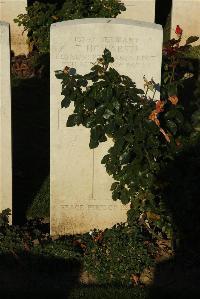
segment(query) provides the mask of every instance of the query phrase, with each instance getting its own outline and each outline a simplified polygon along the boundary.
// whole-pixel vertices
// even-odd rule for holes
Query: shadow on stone
[[[49,78],[36,78],[35,77],[28,79],[18,79],[13,83],[12,90],[12,120],[13,150],[13,215],[14,223],[23,224],[26,217],[26,211],[33,201],[33,200],[45,179],[49,175],[50,147],[50,127]]]

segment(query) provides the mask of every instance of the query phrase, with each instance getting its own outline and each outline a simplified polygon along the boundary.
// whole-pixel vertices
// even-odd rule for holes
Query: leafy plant
[[[10,253],[15,256],[16,256],[16,251],[18,251],[22,250],[23,246],[23,242],[22,233],[16,228],[18,227],[10,226],[9,223],[9,216],[11,215],[11,211],[10,209],[6,209],[5,211],[4,209],[0,215],[0,254],[5,253]]]
[[[85,242],[84,257],[84,266],[85,270],[92,274],[99,283],[106,283],[130,284],[134,284],[133,277],[139,277],[143,270],[154,265],[153,256],[156,247],[146,241],[148,237],[144,235],[138,227],[134,226],[128,226],[124,224],[117,224],[111,229],[107,229],[104,231],[100,231],[96,230],[91,232],[90,239]]]
[[[0,254],[8,253],[12,255],[18,260],[18,254],[24,251],[29,252],[33,246],[35,240],[41,244],[47,238],[46,233],[43,232],[43,228],[42,219],[38,218],[33,219],[27,222],[25,226],[21,227],[13,225],[9,225],[9,217],[11,212],[10,209],[7,209],[2,211],[0,215]]]
[[[56,22],[60,22],[66,20],[70,20],[84,18],[90,18],[105,17],[109,18],[116,17],[121,11],[126,10],[124,6],[120,1],[114,0],[101,0],[103,1],[95,0],[65,0],[65,1],[61,9],[60,9],[54,4],[34,2],[33,5],[26,7],[27,14],[20,14],[14,21],[21,27],[23,24],[24,30],[28,32],[28,36],[29,50],[37,49],[41,53],[45,53],[49,52],[50,32],[50,25]]]
[[[96,148],[101,142],[105,142],[110,137],[113,141],[113,146],[108,150],[108,154],[103,157],[102,162],[105,166],[107,171],[115,180],[111,187],[113,200],[120,199],[123,204],[131,203],[131,208],[128,214],[130,223],[139,223],[147,229],[156,239],[163,235],[170,237],[172,233],[172,224],[170,212],[163,200],[162,193],[163,188],[168,184],[167,178],[160,178],[160,174],[167,166],[183,149],[193,128],[186,120],[183,107],[178,96],[178,89],[191,74],[181,72],[182,54],[189,49],[192,42],[196,41],[197,37],[190,37],[184,46],[180,46],[182,34],[182,29],[177,25],[177,39],[170,40],[163,48],[163,72],[161,94],[162,99],[156,102],[148,96],[148,90],[156,90],[158,87],[152,79],[149,81],[144,77],[146,92],[136,88],[136,84],[128,77],[120,74],[110,66],[114,61],[110,51],[105,49],[102,57],[98,58],[96,64],[91,68],[91,72],[85,75],[75,74],[74,70],[67,66],[61,71],[56,71],[56,77],[62,80],[62,95],[64,95],[61,106],[67,108],[73,102],[74,110],[67,120],[67,127],[82,125],[90,129],[90,148]]]
[[[34,48],[38,49],[41,53],[45,53],[49,51],[50,33],[49,35],[50,30],[50,26],[55,22],[57,18],[55,15],[56,9],[56,5],[47,3],[46,4],[44,3],[34,2],[33,5],[26,7],[27,14],[21,14],[13,21],[19,25],[17,26],[23,26],[25,31],[27,31],[28,37],[29,51],[31,52]]]
[[[39,261],[55,258],[58,260],[73,261],[83,265],[81,270],[91,275],[99,283],[117,283],[121,285],[131,285],[135,284],[134,278],[138,277],[139,284],[139,277],[143,270],[149,268],[154,265],[155,244],[151,243],[151,236],[143,231],[140,226],[129,226],[126,224],[116,224],[113,228],[103,231],[95,230],[83,235],[63,236],[53,241],[47,232],[44,231],[42,219],[36,218],[28,221],[25,226],[21,227],[9,225],[8,218],[10,211],[9,209],[3,211],[0,215],[0,256],[7,254],[23,266],[27,263],[31,269],[40,269]]]

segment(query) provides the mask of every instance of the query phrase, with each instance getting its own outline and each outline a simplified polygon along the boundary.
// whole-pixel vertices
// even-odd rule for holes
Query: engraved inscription
[[[93,210],[111,210],[115,209],[119,210],[119,208],[122,210],[127,210],[127,206],[123,206],[122,203],[120,206],[115,204],[111,204],[107,205],[108,204],[103,205],[99,204],[100,205],[96,204],[92,205],[91,204],[85,205],[87,204],[82,205],[84,204],[70,204],[68,205],[61,205],[62,208],[66,208],[78,210],[82,210],[86,209],[90,211]]]
[[[110,36],[95,38],[80,36],[75,36],[72,42],[73,44],[74,51],[70,53],[66,53],[66,44],[61,45],[56,52],[56,59],[60,60],[64,60],[67,65],[72,67],[76,67],[80,63],[83,65],[91,64],[95,62],[97,57],[102,54],[102,49],[107,48],[109,49],[115,58],[115,67],[119,67],[123,65],[130,67],[134,67],[139,64],[142,66],[157,56],[153,55],[149,55],[145,53],[145,55],[139,54],[136,55],[136,53],[140,53],[139,42],[138,38],[130,37],[123,37],[119,36],[111,37]],[[148,39],[151,41],[151,38]]]

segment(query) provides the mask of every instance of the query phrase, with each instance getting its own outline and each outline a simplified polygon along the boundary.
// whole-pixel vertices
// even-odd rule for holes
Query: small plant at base
[[[113,227],[104,231],[94,230],[89,238],[86,238],[84,252],[84,267],[87,272],[91,273],[98,282],[99,283],[112,283],[129,285],[134,285],[136,282],[131,279],[138,277],[138,284],[139,282],[139,277],[143,270],[151,267],[154,265],[153,256],[155,252],[155,247],[146,240],[151,237],[143,234],[139,226],[129,226],[126,224],[118,224]],[[81,240],[84,242],[84,235]]]

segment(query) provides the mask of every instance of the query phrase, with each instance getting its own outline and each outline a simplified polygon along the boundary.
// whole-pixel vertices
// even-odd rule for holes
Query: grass
[[[192,48],[191,49],[187,55],[185,56],[191,59],[199,59],[200,61],[200,45],[196,46],[195,46]]]
[[[143,299],[148,298],[148,289],[143,288],[139,287],[134,287],[126,288],[128,287],[119,286],[117,287],[113,285],[114,286],[80,286],[77,288],[72,290],[69,299],[81,298],[102,299],[120,298],[127,299],[135,298],[139,299]]]
[[[50,180],[49,176],[48,176],[43,183],[40,189],[34,198],[32,203],[30,207],[28,209],[26,214],[28,219],[31,218],[41,217],[44,218],[49,218],[50,212]]]

